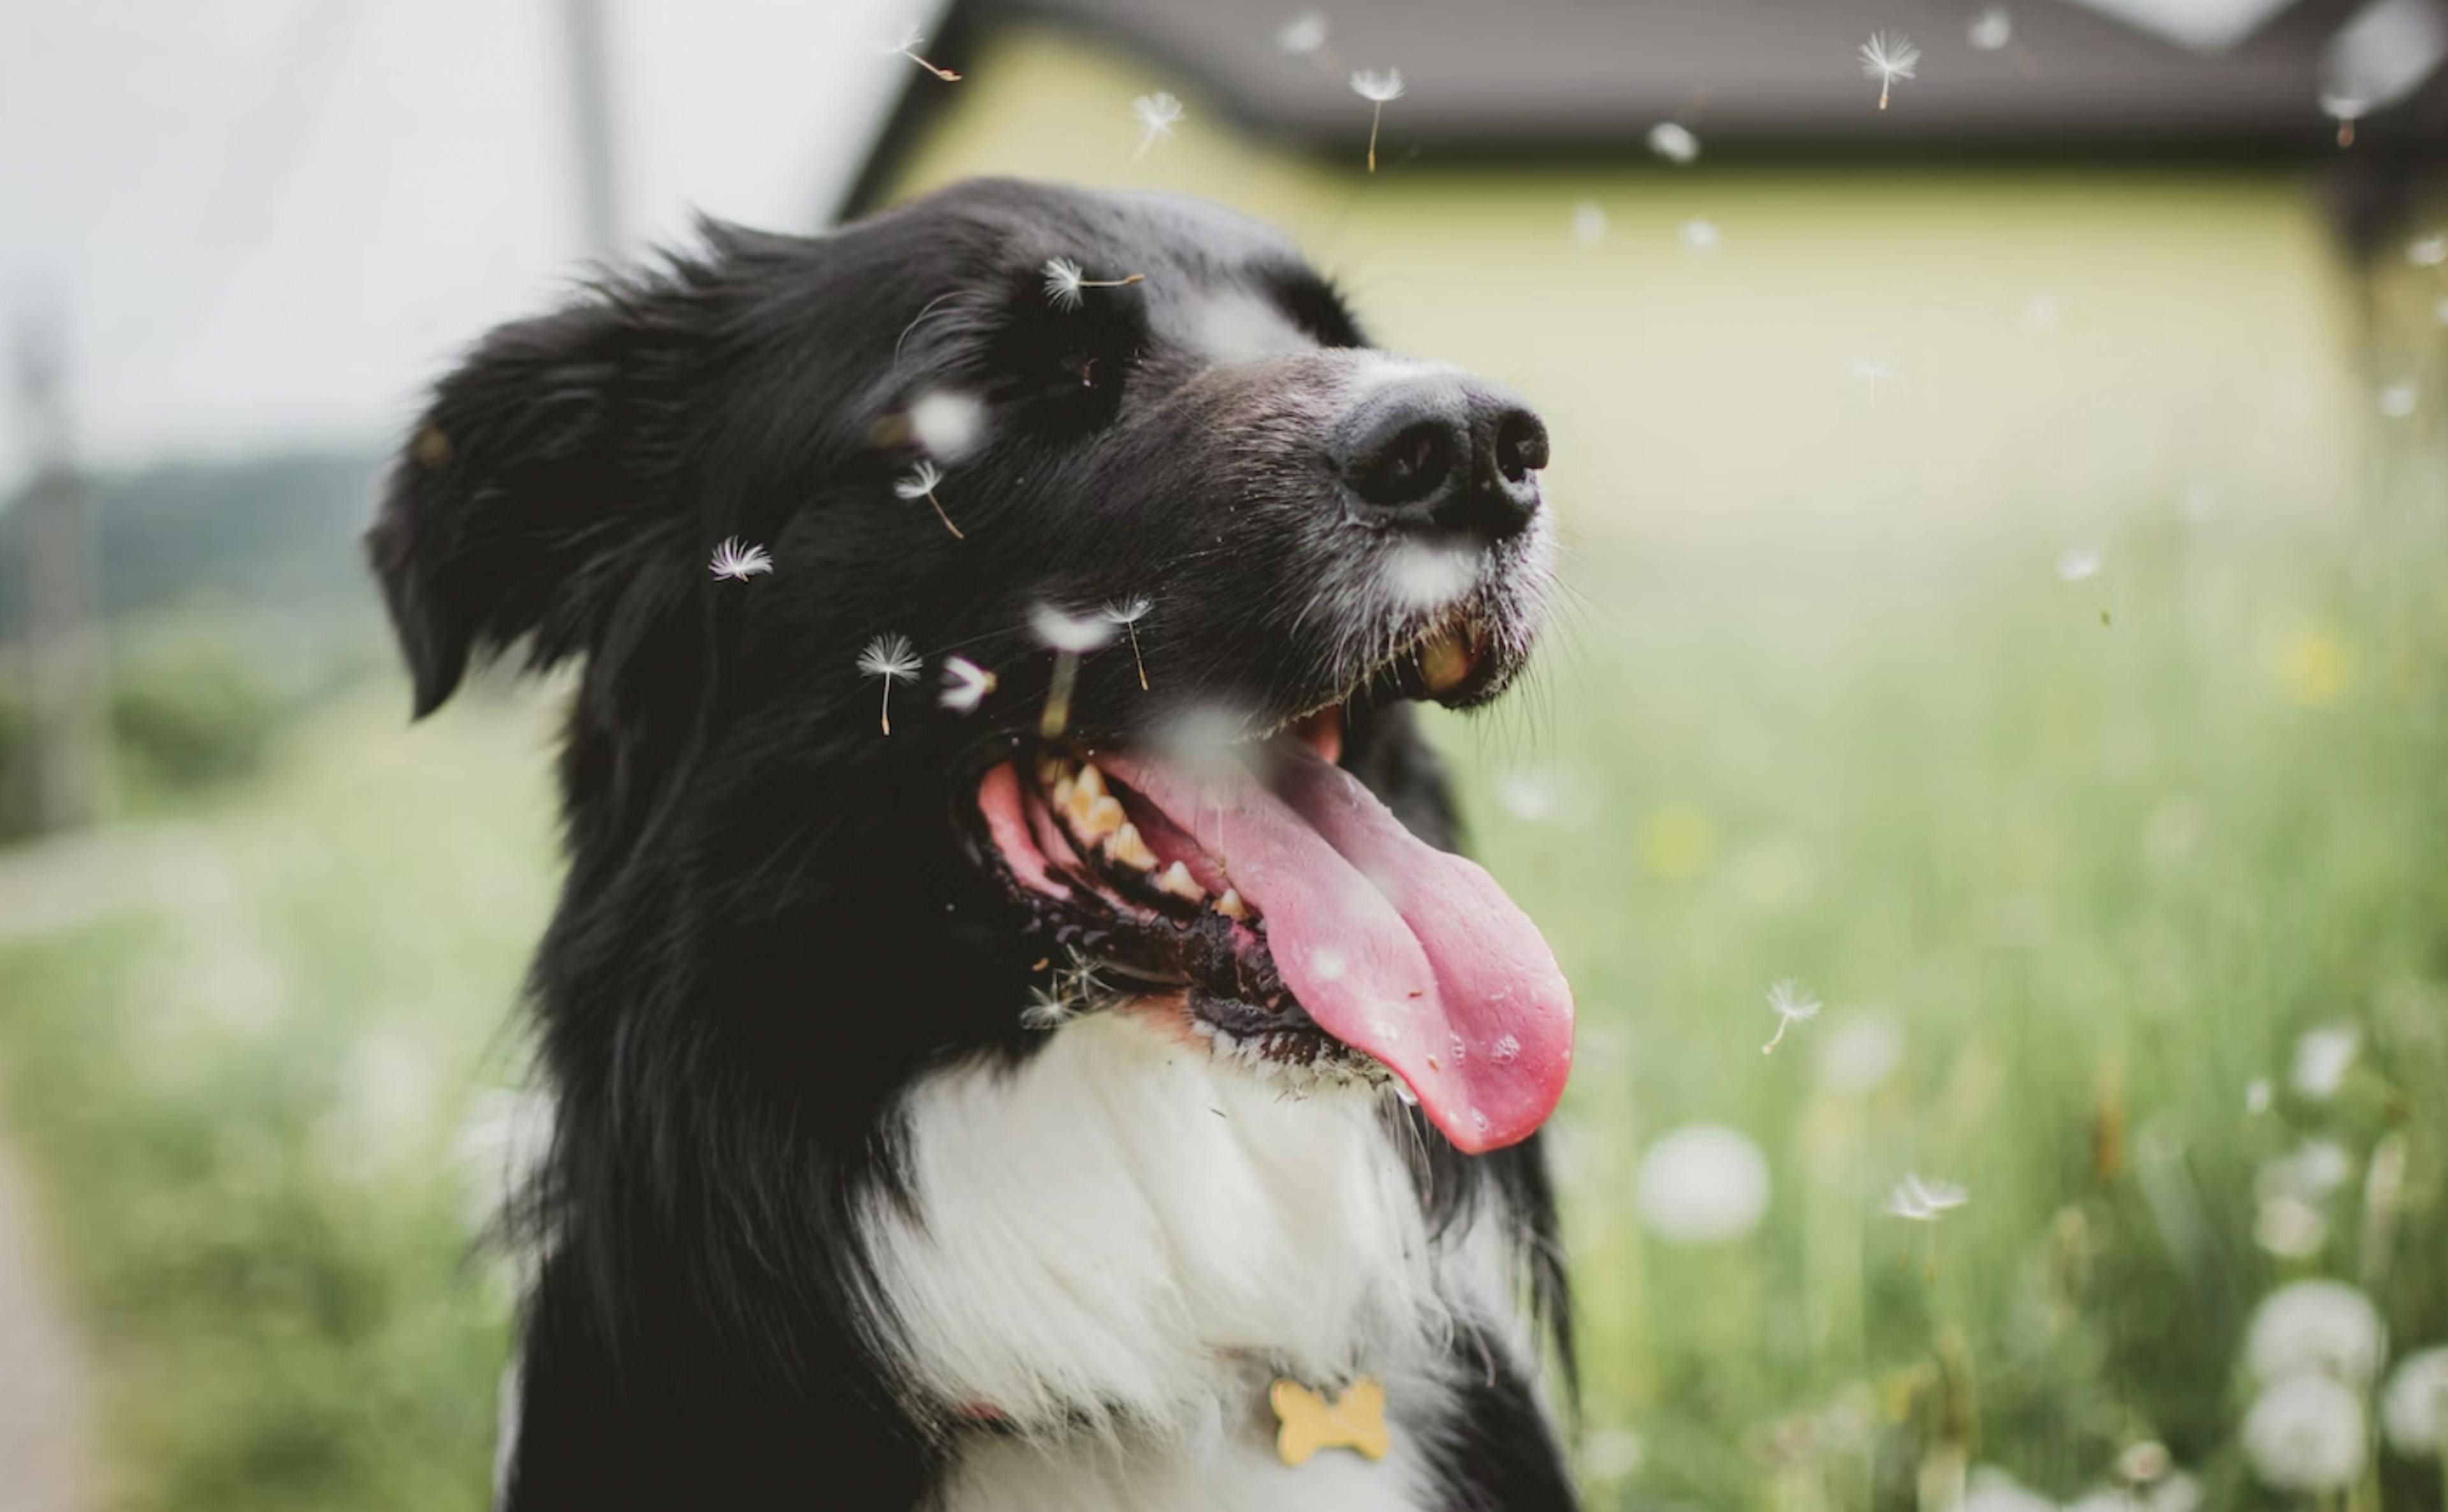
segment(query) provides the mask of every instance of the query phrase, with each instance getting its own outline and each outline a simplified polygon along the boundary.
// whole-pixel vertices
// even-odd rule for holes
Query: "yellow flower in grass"
[[[2307,629],[2297,632],[2283,647],[2274,669],[2282,692],[2291,701],[2305,707],[2320,707],[2333,702],[2352,685],[2355,669],[2352,649],[2340,638],[2322,629]]]
[[[1669,880],[1688,880],[1705,871],[1714,856],[1715,835],[1707,816],[1693,808],[1677,806],[1655,810],[1642,821],[1637,847],[1644,866],[1652,874]]]

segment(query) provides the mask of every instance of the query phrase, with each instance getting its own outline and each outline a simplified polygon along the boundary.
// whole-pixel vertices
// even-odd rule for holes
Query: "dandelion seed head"
[[[1646,1227],[1660,1239],[1676,1244],[1718,1243],[1739,1238],[1753,1231],[1766,1215],[1770,1190],[1769,1166],[1755,1142],[1740,1131],[1723,1125],[1693,1124],[1674,1129],[1654,1142],[1641,1158],[1636,1175],[1636,1208]]]
[[[972,395],[954,390],[931,390],[915,396],[907,413],[912,440],[932,457],[946,463],[957,463],[978,445],[985,431],[985,407]]]
[[[1055,650],[1072,654],[1081,654],[1100,648],[1114,638],[1115,626],[1100,618],[1071,616],[1050,605],[1041,604],[1031,611],[1030,622],[1032,629],[1042,642]]]
[[[1648,131],[1646,141],[1649,150],[1656,156],[1679,166],[1688,166],[1699,158],[1702,144],[1696,135],[1679,123],[1669,121],[1655,124]]]
[[[1152,608],[1152,600],[1144,595],[1134,595],[1123,599],[1107,601],[1100,607],[1099,616],[1111,624],[1125,626],[1133,624],[1147,615]]]
[[[1976,50],[1990,51],[2001,50],[2011,43],[2013,35],[2013,24],[2010,12],[2003,6],[1991,6],[1976,16],[1967,29],[1967,41]]]
[[[2369,1384],[2377,1375],[2385,1351],[2384,1330],[2377,1310],[2361,1290],[2328,1278],[2295,1281],[2268,1294],[2255,1311],[2247,1330],[2244,1357],[2248,1372],[2266,1383],[2301,1373],[2315,1373],[2359,1387]]]
[[[864,676],[881,678],[889,681],[908,682],[914,679],[923,664],[908,637],[895,633],[887,633],[871,639],[861,651],[856,663],[857,668]]]
[[[1184,115],[1183,103],[1168,92],[1158,91],[1135,98],[1132,104],[1133,114],[1141,130],[1138,151],[1143,154],[1157,140],[1170,136]]]
[[[1572,207],[1571,216],[1572,236],[1578,245],[1593,246],[1602,243],[1606,239],[1609,227],[1609,219],[1604,207],[1593,200],[1581,200]]]
[[[2448,263],[2448,231],[2440,231],[2416,238],[2407,244],[2406,260],[2413,265],[2420,267],[2438,267]]]
[[[2393,419],[2403,419],[2414,413],[2419,405],[2419,390],[2415,384],[2409,381],[2392,384],[2381,392],[2378,402],[2382,416]]]
[[[744,582],[752,576],[772,572],[773,559],[762,546],[743,544],[737,537],[724,539],[714,550],[710,563],[712,574],[716,579]]]
[[[1277,29],[1274,40],[1278,49],[1288,54],[1302,55],[1315,53],[1325,46],[1329,31],[1327,18],[1319,12],[1310,11],[1298,14],[1289,19]]]
[[[1035,1030],[1049,1031],[1060,1027],[1073,1016],[1076,1010],[1074,1003],[1059,990],[1047,987],[1032,987],[1020,1016],[1023,1027]]]
[[[2366,1453],[2363,1409],[2356,1394],[2334,1380],[2316,1374],[2298,1374],[2276,1381],[2265,1389],[2247,1413],[2239,1435],[2247,1457],[2263,1482],[2278,1489],[2317,1494],[2350,1485],[2362,1471]]]
[[[1406,86],[1400,69],[1390,67],[1383,70],[1364,69],[1353,71],[1349,77],[1349,85],[1352,90],[1362,98],[1380,105],[1401,98],[1405,94]]]
[[[1958,1183],[1924,1178],[1908,1172],[1890,1193],[1884,1210],[1888,1215],[1912,1221],[1934,1222],[1945,1213],[1967,1203],[1970,1199],[1968,1189]]]
[[[1861,1097],[1884,1085],[1901,1062],[1903,1049],[1903,1035],[1892,1021],[1877,1015],[1859,1015],[1848,1012],[1844,1023],[1836,1024],[1818,1042],[1817,1081],[1824,1089],[1841,1095]]]
[[[1806,1023],[1819,1016],[1822,1010],[1822,1004],[1792,979],[1785,979],[1772,984],[1767,993],[1767,1005],[1780,1021],[1787,1023]]]
[[[1715,251],[1721,243],[1722,238],[1719,229],[1713,222],[1701,219],[1693,219],[1683,223],[1679,233],[1682,243],[1687,250],[1693,253],[1704,254]]]
[[[2057,1512],[2056,1503],[2025,1487],[2008,1473],[1991,1466],[1984,1466],[1974,1471],[1959,1512]]]
[[[2305,1259],[2318,1254],[2326,1242],[2328,1223],[2319,1210],[2301,1197],[2290,1194],[2279,1194],[2263,1198],[2257,1205],[2253,1232],[2254,1243],[2270,1254],[2285,1259]]]
[[[895,481],[893,488],[898,497],[905,501],[913,501],[925,498],[941,483],[943,476],[941,469],[930,460],[921,460],[908,475]]]
[[[998,676],[964,657],[950,656],[946,659],[942,669],[945,686],[938,701],[942,707],[962,713],[973,712],[998,685]]]
[[[1062,310],[1076,310],[1081,306],[1085,276],[1080,264],[1066,258],[1057,258],[1047,260],[1042,266],[1044,293],[1050,303]]]
[[[2336,1095],[2360,1050],[2361,1031],[2350,1025],[2328,1025],[2303,1033],[2296,1043],[2290,1081],[2296,1093],[2318,1101]]]
[[[2077,545],[2064,549],[2057,558],[2056,573],[2062,582],[2085,582],[2098,574],[2104,563],[2104,553],[2098,546],[2090,545]]]
[[[1858,49],[1864,75],[1883,82],[1914,80],[1922,52],[1904,34],[1877,32]]]
[[[2439,1457],[2448,1447],[2448,1347],[2434,1347],[2407,1355],[2390,1378],[2380,1408],[2386,1436],[2398,1452],[2411,1458]]]
[[[890,56],[917,50],[925,47],[926,37],[922,27],[916,23],[909,23],[889,40],[879,45],[877,49],[880,54]]]

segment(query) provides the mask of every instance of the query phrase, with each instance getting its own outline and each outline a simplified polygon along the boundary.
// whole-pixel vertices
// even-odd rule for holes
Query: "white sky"
[[[541,307],[582,256],[559,0],[0,0],[0,327],[40,309],[63,331],[79,452],[105,466],[295,445],[381,442],[398,429],[449,355],[492,322]],[[609,0],[624,221],[633,240],[677,235],[694,208],[775,228],[809,228],[845,186],[912,66],[880,51],[908,15],[932,10],[933,0]],[[10,385],[0,389],[0,492],[14,483],[27,460]]]

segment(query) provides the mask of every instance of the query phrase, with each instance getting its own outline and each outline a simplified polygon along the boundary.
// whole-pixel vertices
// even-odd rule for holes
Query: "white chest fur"
[[[1107,1012],[1074,1023],[1020,1070],[961,1069],[922,1083],[908,1105],[912,1208],[880,1197],[867,1213],[867,1234],[899,1353],[929,1397],[993,1411],[1016,1435],[983,1435],[953,1476],[950,1506],[1037,1507],[1079,1508],[1239,1506],[1393,1508],[1415,1504],[1457,1319],[1511,1322],[1510,1292],[1493,1222],[1433,1237],[1372,1093],[1348,1090],[1302,1098],[1138,1018]],[[1367,1372],[1387,1381],[1396,1451],[1381,1465],[1334,1450],[1294,1472],[1272,1463],[1258,1406],[1266,1380],[1277,1371],[1322,1384]]]

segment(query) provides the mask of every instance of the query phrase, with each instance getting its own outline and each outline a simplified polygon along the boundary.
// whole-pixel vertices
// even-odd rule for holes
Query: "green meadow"
[[[1578,987],[1583,1043],[1555,1141],[1578,1286],[1585,1484],[1597,1508],[1900,1509],[1998,1494],[2003,1475],[2057,1503],[2107,1485],[2152,1442],[2211,1508],[2315,1504],[2262,1485],[2239,1428],[2259,1389],[2240,1362],[2253,1308],[2283,1282],[2324,1275],[2361,1288],[2386,1320],[2391,1357],[2448,1338],[2448,577],[2437,488],[2397,479],[2328,521],[2139,502],[2095,539],[2096,567],[2038,534],[1692,541],[1648,555],[1613,535],[1567,553],[1568,595],[1534,680],[1495,711],[1434,722],[1457,766],[1478,852],[1545,928]],[[547,694],[492,689],[411,729],[401,688],[379,679],[327,694],[283,723],[256,775],[67,845],[7,854],[0,877],[44,908],[0,934],[0,1063],[12,1136],[36,1171],[67,1287],[99,1355],[114,1505],[186,1512],[467,1508],[484,1498],[509,1305],[501,1279],[468,1255],[523,1052],[508,1014],[554,886]],[[2381,1445],[2363,1418],[2368,1466],[2318,1503],[2363,1512],[2438,1505],[2439,1467]],[[1964,1190],[1933,1222],[1885,1211],[1906,1175]],[[1769,1052],[1770,986],[1788,978],[1823,1006]],[[1696,1176],[1643,1160],[1691,1124],[1722,1126]],[[2129,1475],[2143,1506],[2177,1508],[2169,1475]]]

